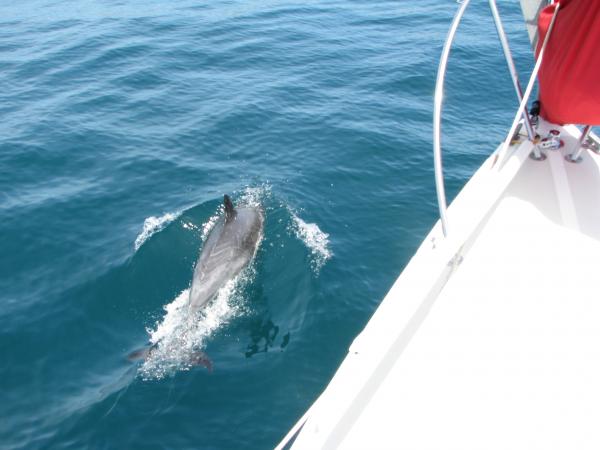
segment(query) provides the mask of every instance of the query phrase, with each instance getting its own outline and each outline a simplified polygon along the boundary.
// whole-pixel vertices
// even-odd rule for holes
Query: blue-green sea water
[[[432,99],[439,55],[457,4],[454,0],[385,1],[161,0],[24,0],[0,5],[0,448],[132,449],[136,448],[271,449],[326,386],[356,334],[361,330],[437,218],[432,162]],[[452,198],[507,132],[517,103],[485,0],[472,2],[450,61],[443,128],[447,190]],[[265,211],[264,237],[253,263],[239,278],[225,287],[196,323],[187,326],[185,304],[196,259],[226,192],[239,204],[259,204]],[[516,0],[500,4],[523,82],[533,62]],[[188,364],[189,348],[202,349],[212,361],[213,371]],[[126,356],[151,340],[158,348],[146,362],[130,362]]]

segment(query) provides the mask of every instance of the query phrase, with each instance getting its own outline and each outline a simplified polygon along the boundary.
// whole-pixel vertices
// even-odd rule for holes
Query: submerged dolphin
[[[260,207],[234,207],[229,196],[224,195],[224,214],[215,225],[211,231],[203,247],[195,268],[189,296],[189,307],[191,312],[195,312],[201,309],[217,292],[228,281],[236,277],[240,272],[253,259],[262,238],[264,217]]]

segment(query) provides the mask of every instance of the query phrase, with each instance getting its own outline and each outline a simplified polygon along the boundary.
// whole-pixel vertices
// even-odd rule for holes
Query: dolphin
[[[220,288],[228,281],[236,277],[250,262],[254,258],[263,235],[263,227],[264,219],[262,210],[258,207],[242,207],[234,208],[229,195],[224,195],[224,214],[217,222],[211,231],[203,247],[195,267],[189,295],[189,304],[190,312],[194,313],[198,311],[212,299]]]
[[[226,282],[236,277],[253,259],[262,240],[264,219],[262,209],[258,207],[234,207],[229,195],[224,195],[224,212],[212,229],[203,247],[195,267],[189,295],[189,319],[193,320],[194,316],[214,297],[220,288],[224,286]],[[131,361],[148,358],[157,347],[156,343],[130,353],[127,358]],[[191,365],[202,365],[212,372],[212,363],[205,353],[198,351],[191,356]]]

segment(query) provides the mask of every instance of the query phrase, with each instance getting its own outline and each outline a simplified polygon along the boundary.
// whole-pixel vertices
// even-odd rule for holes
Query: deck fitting
[[[546,160],[547,156],[542,152],[540,150],[540,156],[536,156],[535,152],[532,151],[529,156],[532,160],[538,161],[542,161]]]
[[[578,163],[582,162],[583,158],[580,156],[576,156],[575,158],[573,154],[568,154],[564,156],[564,158],[565,160],[571,163]]]

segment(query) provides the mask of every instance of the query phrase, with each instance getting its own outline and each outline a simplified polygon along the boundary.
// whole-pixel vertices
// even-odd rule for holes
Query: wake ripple
[[[181,215],[181,212],[176,212],[174,213],[167,213],[159,217],[151,216],[145,219],[142,230],[136,238],[134,245],[136,251],[153,235],[166,227],[170,223],[176,219]]]
[[[311,252],[311,265],[314,271],[318,274],[323,265],[334,255],[329,248],[329,234],[322,231],[316,223],[307,223],[296,214],[292,212],[292,218],[291,231],[295,234],[297,238],[301,240]]]

